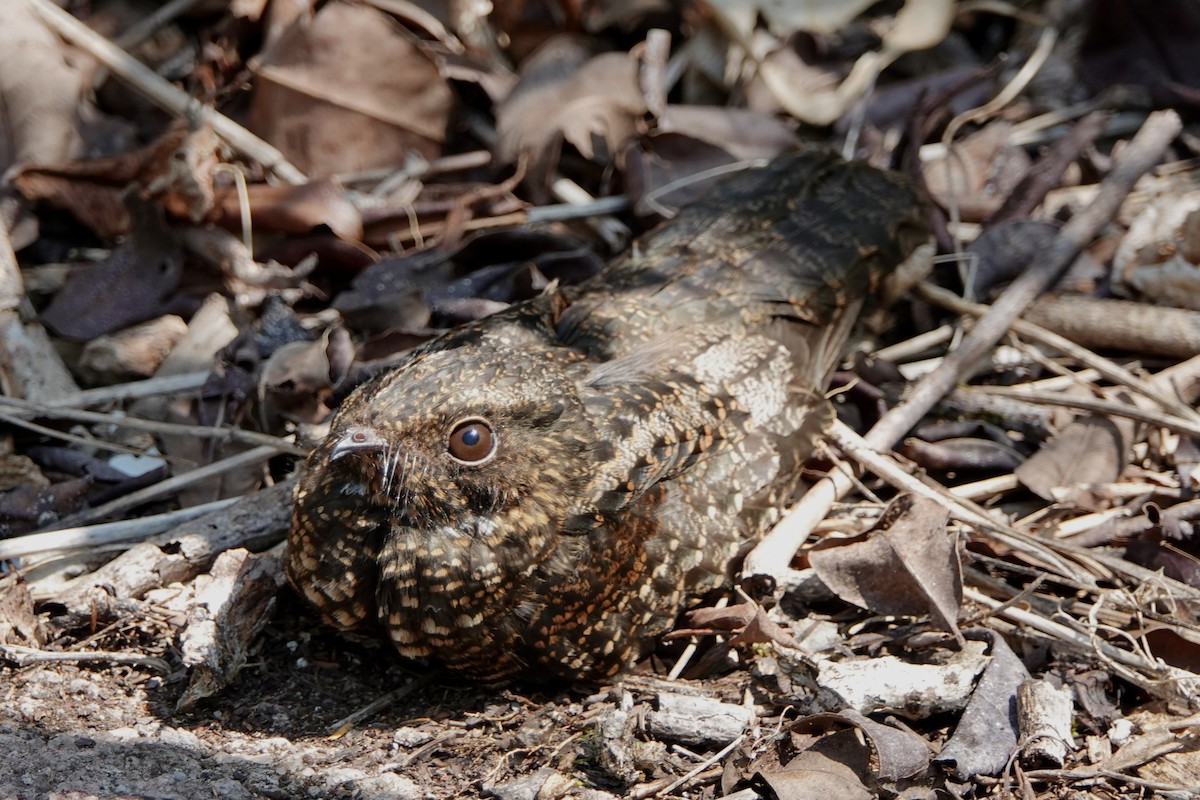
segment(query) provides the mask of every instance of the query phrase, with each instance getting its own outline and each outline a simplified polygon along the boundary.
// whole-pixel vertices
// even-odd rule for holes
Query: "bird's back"
[[[348,399],[326,444],[313,455],[299,490],[287,575],[328,618],[348,628],[376,613],[403,654],[438,658],[457,669],[491,678],[536,669],[571,678],[609,675],[635,660],[689,599],[723,583],[740,553],[776,519],[800,480],[800,468],[829,413],[821,395],[863,301],[925,236],[917,195],[904,179],[822,154],[794,153],[726,180],[704,199],[638,241],[631,251],[591,280],[449,333]],[[494,452],[474,463],[445,457],[447,439],[466,419],[495,439]],[[339,452],[358,449],[353,437],[382,442],[378,458],[335,461]],[[405,469],[396,476],[393,451],[403,453]]]

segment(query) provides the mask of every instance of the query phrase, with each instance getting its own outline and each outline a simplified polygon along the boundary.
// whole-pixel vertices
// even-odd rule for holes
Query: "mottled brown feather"
[[[738,555],[775,520],[796,489],[802,464],[829,413],[821,395],[862,302],[926,235],[916,192],[902,178],[818,153],[794,153],[724,182],[702,201],[646,236],[594,279],[450,332],[416,351],[404,364],[357,389],[340,408],[328,439],[308,458],[298,492],[286,563],[287,577],[330,623],[349,630],[382,626],[404,657],[436,659],[459,671],[487,678],[548,675],[571,679],[609,676],[635,661],[691,598],[728,582]],[[464,419],[484,420],[495,448],[477,464],[462,463],[447,450],[449,433]]]

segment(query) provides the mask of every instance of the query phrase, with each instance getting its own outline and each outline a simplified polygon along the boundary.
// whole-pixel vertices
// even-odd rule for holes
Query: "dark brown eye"
[[[448,451],[451,457],[463,464],[477,464],[487,460],[496,451],[497,439],[487,421],[480,418],[469,418],[456,423],[452,429],[448,441]]]

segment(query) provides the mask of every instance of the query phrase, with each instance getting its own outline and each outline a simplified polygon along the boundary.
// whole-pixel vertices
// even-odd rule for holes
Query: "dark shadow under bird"
[[[917,192],[901,177],[818,153],[792,153],[726,180],[704,199],[647,235],[587,284],[549,293],[448,333],[413,352],[405,363],[354,390],[338,411],[328,438],[309,456],[298,489],[286,560],[287,578],[329,623],[344,629],[383,628],[404,657],[438,660],[453,669],[487,679],[511,676],[593,679],[611,675],[639,659],[690,599],[729,582],[740,555],[773,523],[798,487],[801,468],[829,415],[822,393],[864,301],[927,236]]]

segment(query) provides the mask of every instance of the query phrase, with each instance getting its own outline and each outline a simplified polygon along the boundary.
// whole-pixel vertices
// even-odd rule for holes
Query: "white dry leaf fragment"
[[[1114,254],[1113,265],[1118,287],[1124,287],[1128,294],[1138,293],[1164,305],[1200,310],[1200,245],[1200,191],[1181,192],[1168,190],[1156,197],[1137,214]]]
[[[920,719],[941,713],[958,711],[965,708],[970,698],[977,678],[988,663],[985,642],[968,641],[965,648],[943,663],[913,664],[891,655],[867,659],[842,661],[820,660],[816,662],[815,684],[827,692],[832,692],[847,706],[863,714],[890,712],[912,719]],[[779,648],[781,665],[788,671],[794,671],[796,663],[784,664],[787,649]]]
[[[858,0],[851,2],[819,1],[805,3],[771,2],[741,2],[737,0],[709,0],[708,5],[745,50],[757,56],[760,77],[785,111],[811,125],[829,125],[843,115],[872,85],[881,72],[903,54],[937,45],[947,35],[954,17],[954,0],[907,0],[890,22],[878,25],[882,42],[881,49],[862,54],[840,84],[816,92],[808,82],[797,81],[796,71],[764,57],[760,45],[754,44],[753,22],[761,12],[772,33],[780,39],[797,30],[819,33],[831,33],[847,24],[875,3]]]
[[[736,32],[744,41],[748,41],[760,17],[767,22],[768,29],[776,36],[782,38],[799,31],[821,34],[832,34],[843,28],[879,0],[709,0],[706,4],[729,30]]]

